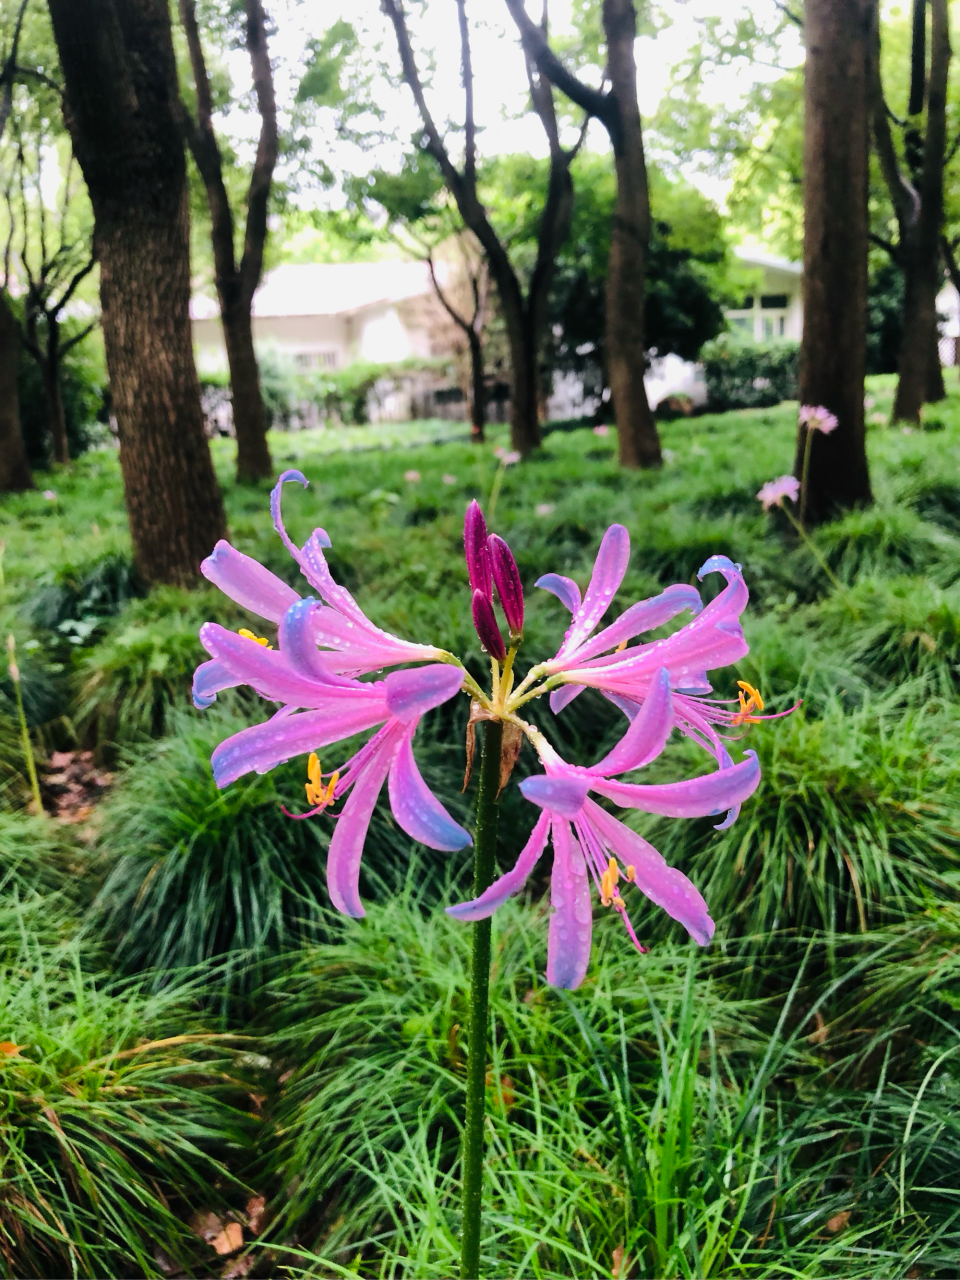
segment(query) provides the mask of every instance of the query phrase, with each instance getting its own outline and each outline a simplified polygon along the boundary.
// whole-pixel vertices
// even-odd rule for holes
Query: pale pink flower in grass
[[[555,510],[555,504],[551,503],[543,503],[535,505],[535,514],[539,517],[546,517],[552,514]]]
[[[421,479],[421,475],[419,471],[410,469],[404,472],[404,480],[409,483],[418,483]]]
[[[763,485],[756,495],[757,499],[761,502],[764,511],[768,511],[774,506],[780,506],[785,498],[796,504],[800,489],[800,481],[792,475],[784,475]]]
[[[594,435],[601,437],[605,437],[609,435],[610,431],[609,425],[605,424],[597,424],[592,430]]]
[[[522,888],[551,838],[554,852],[551,891],[552,916],[549,924],[547,978],[552,985],[570,989],[582,983],[590,956],[592,929],[591,877],[602,905],[617,910],[636,948],[643,952],[630,921],[619,884],[632,885],[684,926],[699,945],[708,945],[715,930],[705,901],[691,881],[679,870],[670,867],[656,849],[590,798],[591,791],[624,807],[664,816],[688,818],[734,812],[757,787],[761,775],[755,754],[701,778],[665,785],[645,785],[615,782],[612,776],[646,766],[660,754],[675,723],[674,697],[668,672],[663,667],[655,673],[647,698],[619,744],[602,760],[588,769],[566,764],[542,738],[536,745],[546,772],[519,783],[523,795],[544,810],[514,867],[475,900],[447,908],[448,914],[465,921],[483,919]]]
[[[502,457],[502,462],[504,466],[509,466],[514,465],[521,460],[521,454],[517,451],[507,451]]]
[[[800,408],[798,417],[800,424],[805,426],[810,430],[818,430],[825,435],[831,433],[838,425],[838,418],[823,406],[815,406],[805,405]]]
[[[451,486],[456,485],[458,481],[456,476],[452,474],[447,473],[441,476],[443,485]]]
[[[48,489],[43,491],[42,495],[45,500],[52,502],[57,501],[58,494],[51,489]]]
[[[198,708],[209,706],[221,690],[246,684],[267,700],[283,704],[270,720],[233,734],[215,749],[211,760],[217,785],[222,788],[249,771],[264,773],[298,755],[311,753],[375,727],[379,731],[324,782],[318,761],[311,755],[307,795],[314,807],[305,816],[323,811],[349,792],[330,845],[327,874],[331,900],[337,909],[355,917],[364,915],[358,888],[360,858],[374,807],[385,780],[396,822],[411,838],[449,852],[472,842],[425,785],[413,758],[412,741],[421,716],[456,695],[464,681],[461,667],[436,661],[450,656],[435,647],[407,642],[373,625],[347,590],[334,582],[322,552],[331,539],[318,528],[300,549],[288,537],[280,515],[280,493],[286,480],[307,484],[301,472],[285,472],[272,493],[271,505],[278,533],[323,602],[309,596],[303,598],[263,566],[221,541],[201,567],[203,574],[234,601],[278,625],[277,649],[250,633],[235,633],[215,623],[203,624],[199,638],[212,659],[196,669],[193,698]],[[430,664],[417,669],[394,672],[382,680],[363,682],[355,677],[410,661]]]

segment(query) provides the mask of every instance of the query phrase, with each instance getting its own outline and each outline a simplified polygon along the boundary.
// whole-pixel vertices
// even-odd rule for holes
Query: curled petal
[[[370,699],[358,698],[353,692],[344,698],[335,689],[328,703],[320,709],[291,714],[282,711],[265,723],[247,728],[226,739],[215,748],[211,760],[216,784],[221,789],[247,772],[265,773],[288,760],[367,730],[387,719],[388,713],[384,700],[372,686],[373,695]]]
[[[639,712],[632,721],[624,736],[608,755],[587,771],[592,774],[606,776],[640,768],[649,763],[661,753],[673,728],[674,718],[669,673],[662,667],[654,676],[647,696]]]
[[[219,540],[209,557],[201,562],[201,573],[231,599],[250,611],[275,623],[279,622],[287,608],[299,598],[297,592],[255,560],[238,551],[225,540]]]
[[[280,651],[269,649],[215,623],[205,623],[200,629],[199,637],[205,649],[230,672],[235,684],[248,684],[264,698],[305,707],[319,705],[327,691],[324,685],[297,672]],[[357,687],[353,681],[350,688]]]
[[[379,744],[379,749],[371,755],[354,783],[346,803],[336,822],[336,828],[330,844],[327,862],[327,883],[332,903],[337,910],[357,919],[366,915],[359,896],[359,871],[364,844],[375,805],[399,744],[400,736],[398,732],[385,734]]]
[[[576,582],[569,578],[553,573],[541,576],[534,585],[555,595],[573,615],[581,606],[581,592]]]
[[[474,499],[467,507],[464,524],[464,538],[465,556],[470,584],[472,591],[478,591],[488,599],[492,599],[492,578],[490,554],[487,531],[484,518],[479,504]]]
[[[500,877],[483,893],[476,899],[445,908],[448,914],[462,921],[474,921],[487,918],[505,901],[521,889],[543,852],[549,833],[551,819],[549,812],[543,811],[539,818],[513,869]]]
[[[475,629],[485,651],[500,662],[506,658],[506,648],[496,618],[491,600],[476,589],[472,601],[472,611]]]
[[[581,606],[575,614],[557,656],[562,657],[578,647],[594,629],[610,605],[626,571],[629,560],[630,548],[629,536],[625,527],[615,523],[607,529],[598,552],[590,582]]]
[[[703,897],[692,883],[682,872],[669,866],[661,854],[646,841],[603,810],[595,802],[588,800],[585,806],[584,816],[609,848],[625,864],[634,866],[636,884],[646,896],[684,926],[697,943],[704,947],[711,940],[715,927]]]
[[[217,693],[226,689],[236,687],[241,683],[224,664],[214,659],[199,665],[195,670],[192,691],[193,704],[199,709],[206,709],[215,702]]]
[[[551,904],[554,910],[550,920],[548,938],[547,980],[551,985],[565,989],[575,989],[583,981],[589,961],[592,935],[592,910],[588,875],[581,847],[572,835],[568,821],[554,820],[552,826],[554,861],[551,884]]]
[[[391,715],[405,723],[411,722],[450,699],[458,692],[462,684],[463,673],[460,667],[444,664],[435,664],[421,668],[391,673],[383,682],[386,693],[386,703]]]
[[[525,798],[544,809],[572,820],[580,813],[593,779],[571,772],[562,776],[536,775],[523,780],[520,784],[520,789]]]
[[[318,633],[321,629],[323,609],[313,597],[307,597],[298,601],[287,610],[281,622],[278,635],[280,651],[295,671],[311,681],[352,687],[354,682],[338,676],[332,671],[331,657],[320,653],[317,647]]]
[[[488,540],[491,568],[494,581],[511,636],[521,636],[523,631],[524,611],[523,589],[515,560],[507,543],[497,535],[491,535]]]
[[[642,633],[659,627],[688,608],[696,616],[703,608],[699,592],[694,587],[684,584],[675,584],[665,589],[658,597],[636,603],[623,612],[612,624],[579,648],[576,655],[577,664],[589,660]]]
[[[453,852],[469,845],[473,842],[470,834],[454,820],[425,784],[414,759],[411,740],[414,726],[410,726],[401,743],[389,772],[389,794],[392,811],[400,827],[412,838],[434,849]]]
[[[597,779],[592,782],[592,789],[625,807],[670,817],[685,818],[719,815],[748,798],[760,783],[760,767],[756,754],[750,751],[745,760],[736,765],[719,769],[702,777],[664,785],[630,784]]]

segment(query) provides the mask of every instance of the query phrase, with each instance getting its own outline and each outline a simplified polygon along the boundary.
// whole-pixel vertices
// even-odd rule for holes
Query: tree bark
[[[800,360],[800,403],[824,407],[837,416],[838,426],[832,433],[812,432],[808,486],[804,504],[808,523],[828,520],[839,511],[872,502],[866,453],[863,403],[866,350],[868,219],[868,73],[875,0],[806,0],[804,29],[806,41],[805,90],[804,194],[805,223],[803,291],[804,321]],[[801,424],[798,434],[795,473],[801,478],[808,431]]]
[[[471,424],[471,438],[478,443],[483,443],[485,439],[486,411],[486,395],[484,362],[482,346],[479,335],[471,329],[467,335],[471,365],[471,397],[470,402]]]
[[[261,122],[258,148],[247,193],[247,215],[243,253],[238,265],[234,247],[234,220],[223,176],[222,159],[214,130],[212,96],[197,23],[194,0],[178,0],[181,18],[187,40],[197,95],[197,121],[192,122],[184,109],[188,142],[206,188],[211,217],[211,235],[217,288],[231,383],[233,418],[237,444],[237,479],[241,484],[269,478],[274,470],[267,440],[267,424],[252,333],[251,311],[254,294],[260,282],[267,231],[268,199],[278,152],[278,132],[274,89],[267,45],[265,16],[260,0],[246,0],[246,39]]]
[[[169,12],[165,0],[48,0],[65,86],[65,116],[93,205],[106,355],[119,434],[121,464],[136,566],[147,583],[189,584],[196,580],[200,562],[226,532],[223,506],[205,434],[189,319],[190,275],[186,167],[178,116],[176,72]]]
[[[19,411],[18,376],[20,333],[19,326],[10,308],[4,291],[0,291],[0,492],[19,492],[35,488],[22,434]]]
[[[47,418],[47,429],[51,443],[52,460],[59,465],[69,465],[70,460],[60,378],[59,325],[55,317],[47,316],[47,334],[42,340],[37,327],[38,315],[28,302],[25,345],[37,364],[40,372]]]
[[[646,263],[651,221],[641,122],[637,100],[635,55],[636,15],[634,0],[604,0],[602,12],[608,59],[606,72],[612,85],[608,93],[596,90],[575,77],[552,51],[545,34],[527,15],[523,0],[505,0],[525,43],[543,75],[606,128],[614,151],[617,180],[617,197],[612,228],[606,295],[606,330],[607,368],[617,424],[621,465],[628,467],[660,466],[662,460],[659,437],[647,398],[644,380],[646,369],[644,310]]]
[[[634,43],[636,38],[636,15],[633,0],[604,0],[602,14],[608,54],[608,72],[619,121],[619,135],[614,147],[617,181],[617,195],[611,238],[606,295],[606,342],[608,373],[617,420],[620,464],[628,468],[661,466],[662,460],[660,441],[646,393],[644,376],[646,370],[644,316],[645,280],[651,221],[648,184],[637,95]]]

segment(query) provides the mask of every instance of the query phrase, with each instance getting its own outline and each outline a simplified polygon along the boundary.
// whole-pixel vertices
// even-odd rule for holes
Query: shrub
[[[793,342],[783,342],[767,345],[745,342],[730,335],[724,335],[703,347],[700,357],[704,367],[709,409],[714,412],[777,405],[780,401],[796,399],[799,355],[799,345]]]
[[[116,616],[127,602],[141,594],[143,589],[129,556],[117,551],[110,551],[91,561],[76,565],[66,564],[56,570],[25,603],[24,614],[35,627],[58,633],[58,637],[72,645],[85,645],[103,626],[107,619]]]

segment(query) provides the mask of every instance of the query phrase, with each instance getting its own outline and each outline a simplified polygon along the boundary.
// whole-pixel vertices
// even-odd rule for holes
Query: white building
[[[739,246],[734,248],[734,254],[744,266],[757,269],[763,274],[759,290],[745,297],[741,307],[727,310],[725,314],[732,330],[761,343],[775,342],[779,339],[799,341],[802,334],[802,264],[772,254],[764,250]]]

